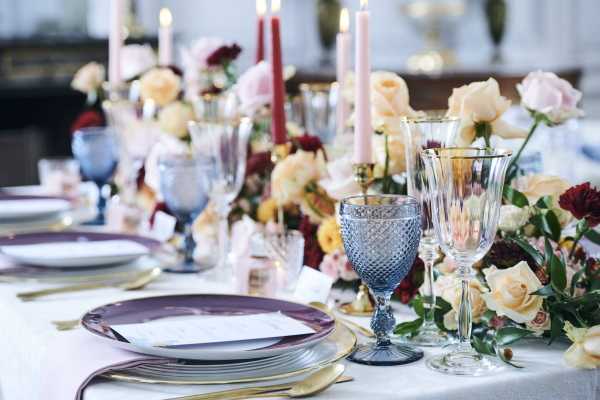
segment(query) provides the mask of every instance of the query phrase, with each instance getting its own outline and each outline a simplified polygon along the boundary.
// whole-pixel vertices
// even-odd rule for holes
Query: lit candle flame
[[[349,12],[347,8],[343,8],[340,13],[340,32],[344,33],[348,32],[349,28],[350,21]]]
[[[368,6],[368,0],[361,0],[360,3],[360,9],[363,11],[367,10]]]
[[[163,27],[167,27],[171,26],[172,22],[172,15],[169,9],[167,8],[162,8],[159,13],[159,18],[160,26]]]
[[[256,9],[257,15],[262,17],[263,16],[266,14],[267,8],[267,0],[256,0]]]
[[[272,0],[271,7],[271,12],[273,13],[277,13],[280,11],[281,7],[281,0]]]

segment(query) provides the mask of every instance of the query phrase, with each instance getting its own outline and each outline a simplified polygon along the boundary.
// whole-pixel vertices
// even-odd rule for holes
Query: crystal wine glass
[[[75,132],[72,139],[72,152],[79,163],[84,176],[95,183],[99,190],[99,195],[97,207],[98,211],[96,219],[90,223],[100,225],[104,224],[105,218],[104,214],[106,203],[106,199],[102,189],[113,175],[118,163],[118,142],[117,137],[113,129],[106,127],[92,127],[90,128],[83,128]]]
[[[207,266],[201,266],[194,263],[193,255],[195,247],[192,231],[192,225],[195,218],[204,210],[208,203],[211,183],[214,167],[212,160],[188,155],[166,155],[159,160],[160,180],[161,193],[169,210],[174,213],[178,220],[184,224],[184,259],[181,264],[171,267],[167,271],[171,272],[192,273],[204,270]]]
[[[305,116],[305,121],[308,132],[319,137],[323,143],[329,144],[332,143],[335,136],[335,112],[336,108],[335,99],[335,94],[331,89],[331,84],[325,83],[313,83],[311,84],[305,83],[300,85],[300,88]]]
[[[219,217],[219,267],[222,272],[227,265],[227,259],[229,252],[229,232],[228,217],[231,210],[231,205],[238,195],[243,185],[245,176],[248,141],[252,130],[252,121],[247,118],[243,118],[238,121],[208,122],[190,122],[189,125],[195,151],[205,157],[213,159],[215,164],[215,170],[210,197],[214,203]]]
[[[341,229],[345,250],[349,260],[357,273],[370,289],[376,300],[376,308],[371,322],[371,326],[376,335],[376,343],[358,346],[349,357],[351,361],[371,365],[394,365],[410,363],[423,357],[423,351],[407,345],[391,343],[389,335],[396,322],[390,308],[390,301],[393,291],[410,270],[417,253],[421,232],[421,215],[419,202],[410,196],[384,195],[363,195],[345,198],[340,205]]]
[[[472,325],[470,286],[470,281],[473,277],[472,265],[479,260],[488,252],[495,238],[501,204],[502,192],[506,172],[511,156],[511,151],[496,149],[455,148],[425,150],[421,153],[429,182],[428,191],[431,203],[431,215],[436,236],[443,252],[457,263],[457,276],[460,280],[461,293],[458,311],[458,343],[451,346],[451,350],[445,354],[431,358],[426,363],[431,369],[448,374],[477,376],[493,372],[501,367],[493,359],[482,356],[473,349],[470,342]]]
[[[436,296],[434,288],[434,263],[438,257],[438,251],[439,247],[435,237],[431,220],[431,209],[426,194],[428,183],[423,164],[420,154],[422,150],[432,148],[443,148],[453,146],[461,119],[454,117],[446,117],[444,111],[429,111],[425,117],[404,118],[405,150],[406,154],[408,195],[412,196],[420,202],[422,210],[422,234],[419,249],[419,256],[423,260],[425,268],[425,286],[428,291],[425,306],[426,311],[423,319],[423,323],[416,335],[405,339],[411,343],[421,346],[437,347],[448,343],[448,336],[435,325],[434,315],[436,304]]]

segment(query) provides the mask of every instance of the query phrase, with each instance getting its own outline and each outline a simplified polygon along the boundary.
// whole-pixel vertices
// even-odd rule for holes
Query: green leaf
[[[410,305],[418,316],[422,318],[423,318],[425,314],[425,310],[423,301],[423,297],[419,295],[420,296],[417,296],[411,300]]]
[[[536,295],[544,297],[549,297],[555,295],[554,289],[553,289],[551,285],[547,285],[543,287],[532,293],[530,294],[535,295]]]
[[[550,340],[548,344],[550,344],[563,333],[564,321],[562,316],[558,314],[554,313],[551,318]]]
[[[566,273],[566,268],[564,264],[553,254],[550,261],[550,273],[551,283],[554,289],[559,292],[563,292],[566,287],[567,282]]]
[[[473,335],[471,342],[474,349],[479,353],[487,355],[494,355],[496,354],[493,342],[488,339],[481,339],[478,335]]]
[[[543,196],[536,202],[535,206],[541,209],[551,209],[553,205],[552,197],[550,196]]]
[[[394,334],[399,335],[411,335],[417,332],[420,327],[422,326],[423,322],[423,318],[418,318],[418,319],[411,321],[401,323],[397,325],[394,329]]]
[[[600,233],[595,230],[591,229],[590,229],[585,232],[584,237],[585,237],[592,242],[596,244],[600,245]]]
[[[522,193],[508,185],[504,185],[503,192],[503,196],[507,201],[507,202],[516,206],[522,208],[529,205],[529,202],[526,196]]]
[[[561,228],[560,223],[556,215],[553,210],[549,210],[543,215],[544,226],[547,231],[552,239],[556,242],[560,241],[561,232]]]
[[[480,320],[482,323],[489,326],[492,319],[497,315],[495,311],[491,310],[487,310],[481,317]]]
[[[451,305],[440,297],[436,297],[436,308],[434,312],[434,318],[436,325],[440,330],[445,331],[449,331],[445,327],[443,323],[444,315],[452,309]]]
[[[505,327],[500,329],[496,333],[496,341],[498,345],[502,346],[506,346],[534,333],[526,329],[515,327]]]
[[[539,267],[544,265],[544,258],[542,254],[525,240],[520,238],[511,238],[511,240],[524,250],[536,263]]]
[[[554,255],[554,251],[550,242],[547,237],[546,239],[545,237],[544,244],[544,256],[547,263],[549,263],[551,259]]]

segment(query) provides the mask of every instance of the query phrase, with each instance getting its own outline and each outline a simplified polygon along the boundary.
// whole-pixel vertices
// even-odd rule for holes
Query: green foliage
[[[507,202],[520,208],[527,206],[529,206],[529,202],[526,196],[522,193],[508,185],[504,185],[503,192],[503,197]]]

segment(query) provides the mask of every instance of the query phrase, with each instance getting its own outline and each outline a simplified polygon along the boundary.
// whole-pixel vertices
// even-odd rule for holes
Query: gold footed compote
[[[457,312],[458,316],[458,343],[447,347],[449,351],[444,354],[427,359],[428,367],[439,372],[456,375],[477,376],[490,374],[502,368],[496,360],[477,353],[471,345],[472,317],[470,282],[474,277],[472,265],[483,257],[489,250],[496,234],[505,175],[512,153],[506,150],[467,148],[426,149],[421,153],[429,183],[428,193],[431,203],[431,214],[436,237],[443,252],[457,263],[457,277],[460,282],[460,301]]]

